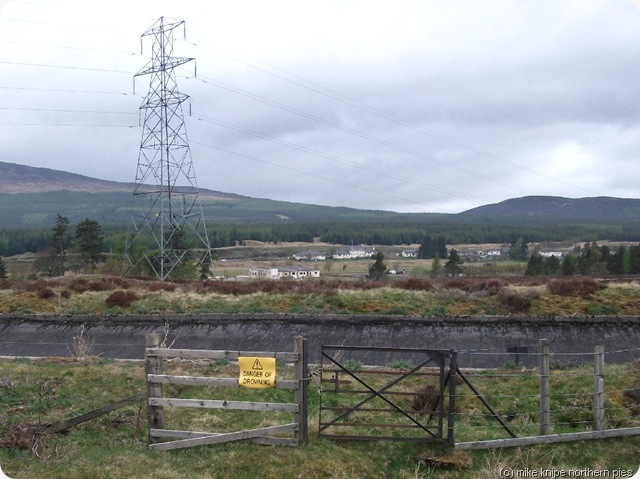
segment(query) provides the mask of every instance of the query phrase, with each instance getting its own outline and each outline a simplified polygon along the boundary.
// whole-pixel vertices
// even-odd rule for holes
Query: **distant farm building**
[[[416,258],[418,254],[418,251],[414,249],[406,249],[408,250],[404,250],[401,252],[401,256],[405,258]]]
[[[295,279],[320,278],[320,270],[301,266],[279,266],[275,267],[252,267],[249,272],[251,279]]]

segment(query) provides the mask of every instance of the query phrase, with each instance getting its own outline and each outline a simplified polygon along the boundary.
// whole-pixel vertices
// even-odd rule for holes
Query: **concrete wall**
[[[104,358],[140,359],[144,357],[144,336],[152,332],[164,332],[166,326],[169,332],[166,343],[173,348],[279,351],[292,351],[294,338],[300,334],[308,339],[311,362],[320,362],[320,345],[376,346],[459,350],[459,364],[464,367],[481,367],[500,366],[509,361],[516,361],[528,366],[536,366],[536,356],[527,356],[526,351],[536,353],[539,339],[548,338],[551,351],[557,353],[591,353],[595,345],[603,344],[608,352],[640,348],[640,317],[634,317],[447,317],[405,317],[362,315],[287,315],[258,314],[252,315],[148,315],[101,317],[88,316],[56,317],[0,315],[0,356],[73,356],[74,339],[84,326],[84,335],[91,347],[91,352]],[[389,359],[380,353],[370,353],[352,358],[368,364],[386,364]],[[621,362],[639,358],[638,351],[615,353],[608,362]],[[586,355],[582,362],[590,362]]]

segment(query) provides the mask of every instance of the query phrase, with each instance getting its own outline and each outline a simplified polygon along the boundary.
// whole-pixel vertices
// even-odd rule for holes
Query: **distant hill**
[[[4,162],[0,162],[0,194],[34,193],[64,191],[96,193],[117,192],[125,192],[131,194],[134,188],[134,183],[102,180],[67,172],[41,167],[33,167]],[[244,198],[240,195],[225,193],[203,189],[199,189],[199,192],[206,196],[220,198]]]
[[[39,168],[0,162],[0,228],[17,227],[49,227],[53,225],[57,214],[68,216],[72,224],[89,217],[103,224],[130,224],[132,208],[134,204],[132,194],[135,184],[101,180],[66,172],[45,168]],[[206,221],[249,223],[347,221],[382,221],[409,217],[399,213],[338,207],[311,205],[250,197],[204,189],[198,189]],[[416,218],[439,217],[435,214],[423,214]]]
[[[199,189],[200,199],[207,222],[268,223],[305,222],[360,222],[394,224],[407,223],[424,225],[437,223],[451,225],[494,223],[524,224],[557,223],[597,223],[616,224],[638,222],[640,218],[640,200],[603,197],[574,199],[549,196],[532,196],[507,200],[496,204],[482,206],[457,214],[406,214],[384,211],[322,206],[255,198],[205,189]],[[133,183],[108,181],[46,168],[39,168],[0,162],[0,228],[21,227],[49,227],[53,225],[57,214],[68,216],[72,224],[90,217],[104,224],[129,224],[133,203]]]
[[[603,222],[628,222],[640,220],[640,199],[629,199],[609,197],[592,197],[576,199],[552,196],[530,196],[506,200],[499,203],[477,207],[459,214],[459,216],[471,218],[501,220],[527,219],[568,220]]]

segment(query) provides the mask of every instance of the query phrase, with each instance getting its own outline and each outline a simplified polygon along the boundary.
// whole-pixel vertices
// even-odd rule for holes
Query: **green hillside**
[[[66,190],[35,193],[0,194],[0,228],[33,227],[50,227],[54,225],[57,213],[69,217],[72,224],[88,217],[94,219],[103,224],[123,225],[130,223],[130,215],[134,207],[134,202],[132,193],[117,191],[92,193]],[[340,207],[329,207],[243,197],[223,198],[206,193],[199,196],[207,223],[265,223],[351,221],[381,221],[390,220],[439,218],[447,215],[406,215],[390,212],[352,209]]]

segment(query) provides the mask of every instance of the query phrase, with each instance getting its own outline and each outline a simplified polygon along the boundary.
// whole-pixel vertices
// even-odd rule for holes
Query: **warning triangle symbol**
[[[259,359],[256,359],[253,364],[252,369],[255,370],[263,370],[263,367],[260,362]]]

